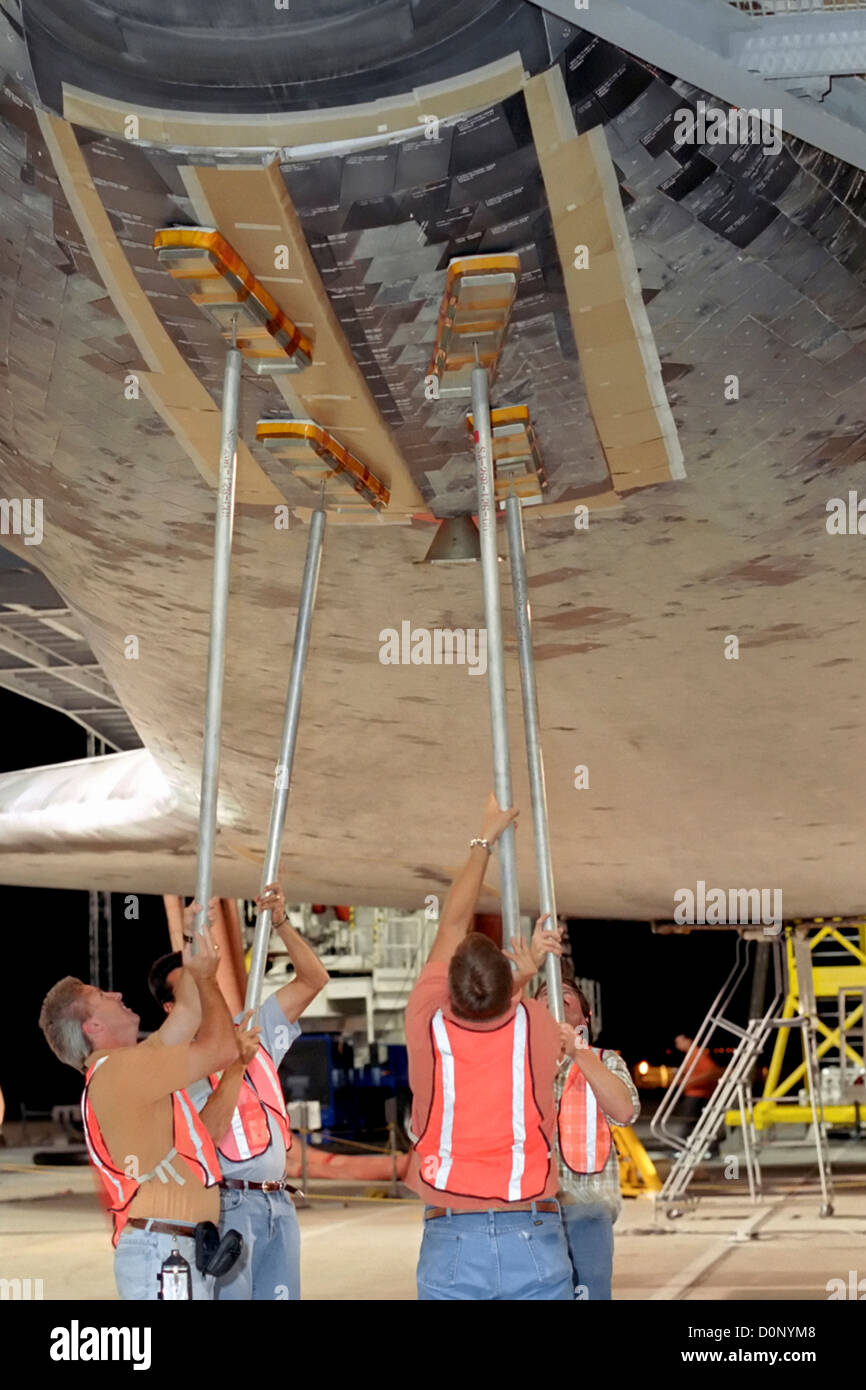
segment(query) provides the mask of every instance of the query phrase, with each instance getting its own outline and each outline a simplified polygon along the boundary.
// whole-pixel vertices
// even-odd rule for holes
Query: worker
[[[218,1149],[221,1169],[221,1232],[231,1228],[240,1232],[245,1244],[240,1258],[228,1274],[216,1281],[216,1301],[300,1300],[300,1238],[292,1191],[285,1178],[286,1162],[292,1139],[278,1067],[301,1030],[297,1020],[330,978],[310,946],[288,921],[281,887],[273,882],[256,901],[259,912],[268,909],[295,971],[294,977],[266,1000],[259,1011],[258,1049],[248,1039],[240,1038],[238,1059],[218,1081],[215,1075],[190,1088],[190,1096]],[[149,985],[154,998],[171,1016],[179,959],[176,953],[160,958],[150,970]],[[245,1029],[250,1015],[236,1016],[239,1031]]]
[[[494,843],[517,815],[516,808],[501,810],[493,794],[489,795],[479,836],[470,840],[469,857],[448,892],[429,957],[410,996],[405,1016],[415,1143],[407,1181],[425,1201],[423,1234],[416,1277],[420,1300],[573,1300],[571,1269],[556,1195],[557,1173],[551,1159],[555,1114],[553,1084],[559,1061],[560,1031],[547,1010],[535,1000],[523,998],[522,987],[534,974],[547,951],[561,954],[561,930],[546,932],[540,919],[530,949],[513,940],[511,953],[501,950],[488,936],[469,930]]]
[[[722,1069],[717,1065],[708,1049],[700,1049],[697,1055],[684,1088],[679,1114],[682,1121],[682,1137],[686,1138],[697,1123],[722,1074]],[[687,1055],[693,1046],[693,1039],[686,1034],[678,1034],[674,1041],[675,1049]],[[720,1148],[720,1129],[708,1142],[708,1154],[717,1155]]]
[[[640,1113],[640,1100],[627,1066],[617,1051],[592,1047],[592,1012],[585,994],[577,987],[570,964],[562,963],[562,992],[565,1023],[561,1026],[563,1057],[556,1080],[558,1193],[573,1272],[576,1299],[610,1301],[614,1242],[613,1227],[622,1210],[618,1157],[610,1127],[633,1125]],[[547,1004],[547,985],[542,986],[536,998]]]
[[[187,1093],[187,1086],[234,1062],[238,1049],[231,1018],[215,981],[219,954],[206,923],[198,937],[196,952],[192,954],[193,926],[201,908],[194,902],[184,912],[186,941],[175,985],[178,1007],[159,1030],[138,1044],[139,1016],[124,1004],[119,993],[104,991],[69,976],[55,984],[44,999],[39,1022],[50,1048],[61,1061],[85,1073],[82,1115],[88,1152],[113,1217],[116,1285],[122,1300],[156,1301],[160,1294],[160,1271],[174,1248],[189,1268],[192,1299],[212,1299],[214,1279],[197,1266],[195,1231],[199,1224],[218,1221],[220,1164],[214,1146]],[[213,898],[207,916],[214,921],[217,900]]]

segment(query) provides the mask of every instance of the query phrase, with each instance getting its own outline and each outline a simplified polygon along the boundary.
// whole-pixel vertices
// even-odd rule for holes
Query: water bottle
[[[192,1300],[192,1286],[190,1265],[180,1253],[176,1245],[173,1245],[171,1252],[161,1267],[159,1278],[160,1288],[158,1299],[163,1301],[172,1300]]]

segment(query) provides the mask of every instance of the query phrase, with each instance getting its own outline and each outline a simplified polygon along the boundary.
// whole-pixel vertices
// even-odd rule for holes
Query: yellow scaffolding
[[[620,1187],[623,1194],[629,1196],[637,1196],[649,1191],[657,1192],[661,1190],[662,1184],[656,1169],[634,1129],[630,1126],[611,1126],[611,1131],[619,1162]]]
[[[835,1053],[845,1073],[849,1061],[857,1071],[866,1067],[866,1060],[850,1043],[848,1033],[857,1026],[862,1038],[864,999],[866,995],[866,920],[827,919],[815,918],[809,924],[797,922],[795,926],[809,925],[817,928],[808,939],[815,1000],[835,999],[840,1021],[834,1029],[819,1017],[817,1021],[817,1055],[819,1062]],[[805,1059],[784,1075],[783,1070],[791,1029],[779,1026],[762,1094],[753,1104],[755,1130],[765,1130],[778,1123],[812,1124],[811,1104],[801,1105],[784,1099],[798,1084],[805,1085],[806,1064]],[[781,1016],[782,1020],[797,1017],[802,1012],[793,943],[793,929],[786,930],[786,948],[788,972],[788,991]],[[866,1097],[865,1086],[863,1100],[821,1106],[824,1119],[828,1125],[851,1126],[859,1122]],[[845,963],[821,964],[829,943],[834,943],[850,957]],[[726,1111],[726,1124],[734,1127],[741,1123],[740,1110]],[[849,1013],[847,995],[860,996]]]

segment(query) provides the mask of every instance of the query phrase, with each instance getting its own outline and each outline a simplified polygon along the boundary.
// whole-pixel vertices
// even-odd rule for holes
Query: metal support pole
[[[280,854],[298,730],[303,684],[321,557],[326,518],[325,508],[321,505],[312,513],[299,603],[279,758],[276,774],[266,849],[260,891],[278,878]],[[271,930],[271,911],[260,912],[256,925],[244,1009],[255,1011],[251,1024],[256,1022]]]
[[[524,724],[530,786],[540,913],[548,915],[548,930],[555,930],[557,923],[554,882],[551,857],[543,761],[540,741],[537,696],[531,626],[531,614],[526,573],[524,532],[520,500],[512,493],[505,500],[523,706]],[[545,966],[549,1011],[558,1022],[564,1022],[561,965],[558,957],[548,953]]]
[[[202,909],[196,921],[196,932],[202,931],[207,919],[207,907],[211,892],[212,874],[217,817],[222,699],[230,565],[234,512],[241,354],[235,346],[227,351],[224,377],[218,486],[215,531],[206,698],[203,743],[198,856],[195,896]]]
[[[112,898],[111,891],[106,891],[103,896],[103,908],[105,927],[105,949],[106,987],[107,991],[114,992],[113,947],[113,929]]]
[[[512,797],[505,687],[496,530],[496,510],[488,381],[486,370],[476,363],[472,371],[471,384],[478,504],[478,515],[487,642],[488,680],[494,771],[494,789],[500,807],[507,809],[512,804]],[[518,886],[517,882],[514,827],[510,824],[498,840],[503,934],[505,944],[520,933]]]
[[[89,959],[90,985],[98,989],[102,988],[100,962],[100,945],[99,894],[98,890],[90,890],[88,894],[89,914]]]
[[[397,1097],[390,1097],[385,1104],[385,1114],[388,1132],[388,1146],[391,1159],[391,1166],[392,1172],[390,1190],[390,1196],[395,1199],[399,1197],[399,1191],[397,1169]]]

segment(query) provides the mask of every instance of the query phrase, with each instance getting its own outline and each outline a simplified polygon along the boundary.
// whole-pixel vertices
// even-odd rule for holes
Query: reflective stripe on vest
[[[87,1071],[81,1103],[84,1136],[90,1158],[101,1181],[114,1222],[113,1244],[116,1245],[128,1219],[128,1209],[143,1182],[157,1177],[167,1183],[169,1176],[181,1184],[186,1180],[171,1166],[171,1159],[176,1153],[183,1158],[198,1181],[207,1187],[215,1185],[221,1176],[218,1158],[214,1145],[186,1092],[182,1089],[172,1093],[172,1115],[173,1149],[149,1173],[139,1178],[131,1177],[114,1166],[89,1097],[89,1087],[95,1073],[107,1058],[103,1056]]]
[[[218,1151],[226,1160],[237,1163],[259,1156],[267,1150],[271,1142],[271,1133],[267,1115],[272,1115],[276,1121],[287,1152],[291,1149],[292,1136],[278,1072],[273,1060],[262,1044],[245,1071],[236,1107],[233,1113],[229,1129],[219,1142]],[[213,1090],[218,1085],[219,1077],[215,1074],[209,1078]]]
[[[578,1174],[590,1174],[600,1172],[604,1167],[611,1151],[612,1139],[610,1127],[598,1104],[594,1093],[579,1066],[573,1062],[567,1076],[558,1110],[558,1132],[560,1152],[567,1167]],[[602,1049],[592,1048],[593,1052],[601,1059]]]
[[[529,1014],[521,1003],[508,1023],[490,1031],[464,1028],[437,1011],[430,1022],[434,1059],[433,1091],[427,1124],[416,1145],[422,1181],[440,1191],[469,1197],[513,1202],[529,1200],[543,1193],[549,1173],[549,1145],[541,1127],[542,1117],[534,1096],[529,1053]]]

